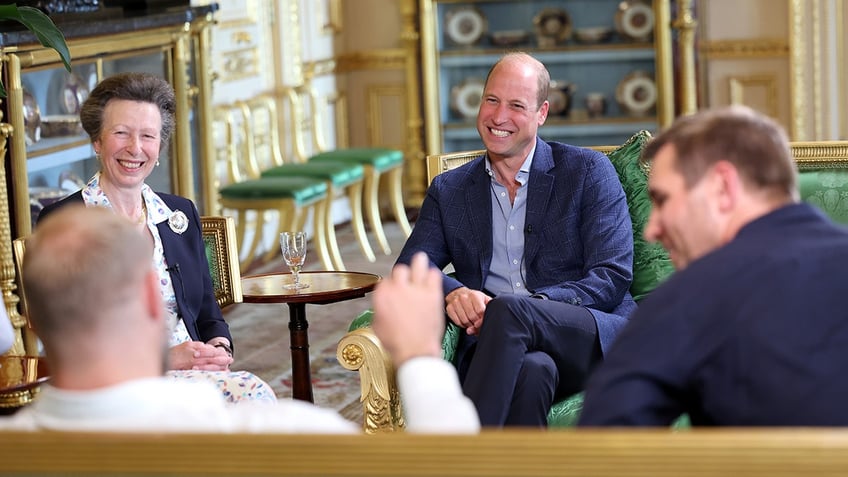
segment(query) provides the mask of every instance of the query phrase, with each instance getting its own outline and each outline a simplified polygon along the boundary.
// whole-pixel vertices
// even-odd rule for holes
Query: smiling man
[[[456,362],[463,380],[463,391],[474,402],[484,426],[546,426],[546,417],[554,400],[579,392],[591,367],[600,360],[635,305],[628,291],[632,278],[632,231],[625,196],[613,166],[603,153],[540,139],[537,134],[547,117],[550,74],[540,62],[525,53],[510,53],[498,61],[488,74],[477,119],[477,128],[487,154],[463,166],[437,176],[429,188],[414,229],[397,262],[408,263],[415,252],[425,251],[433,265],[441,269],[452,263],[456,274],[443,278],[447,318],[467,331],[461,339]]]
[[[666,426],[683,413],[687,413],[693,425],[764,426],[848,426],[848,384],[843,375],[848,363],[848,328],[844,315],[847,287],[843,278],[848,262],[848,231],[808,204],[799,203],[796,170],[785,133],[773,120],[739,106],[708,111],[680,119],[648,145],[643,154],[652,164],[648,187],[654,205],[644,234],[648,240],[662,242],[679,271],[644,300],[587,387],[581,425],[621,425]]]

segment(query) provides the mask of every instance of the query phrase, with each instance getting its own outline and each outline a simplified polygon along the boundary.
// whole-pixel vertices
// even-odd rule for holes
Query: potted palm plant
[[[7,20],[15,21],[22,24],[37,37],[38,41],[43,45],[52,48],[57,51],[66,69],[70,72],[70,54],[66,42],[62,33],[49,17],[36,8],[25,6],[18,6],[15,4],[5,4],[0,6],[0,21]],[[2,77],[0,77],[0,97],[6,97],[6,92],[2,82]]]

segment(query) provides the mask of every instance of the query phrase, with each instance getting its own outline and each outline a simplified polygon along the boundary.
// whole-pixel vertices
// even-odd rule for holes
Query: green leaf
[[[15,20],[24,25],[28,29],[35,34],[40,43],[44,46],[52,48],[58,53],[66,69],[71,72],[70,60],[71,62],[71,56],[64,37],[62,33],[49,17],[36,8],[24,6],[19,7],[14,4],[10,5],[0,5],[0,20],[5,19]],[[5,94],[4,90],[0,94]]]

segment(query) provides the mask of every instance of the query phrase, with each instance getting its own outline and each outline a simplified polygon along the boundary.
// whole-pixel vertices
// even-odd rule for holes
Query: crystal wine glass
[[[307,238],[305,232],[300,231],[296,232],[284,232],[280,234],[280,242],[283,258],[293,274],[294,283],[285,285],[285,288],[294,290],[308,287],[309,284],[299,282],[299,274],[305,261],[306,256]]]

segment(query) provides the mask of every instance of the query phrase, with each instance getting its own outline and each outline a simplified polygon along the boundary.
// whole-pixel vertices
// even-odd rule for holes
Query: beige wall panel
[[[702,0],[698,3],[699,11],[699,20],[703,22],[703,35],[711,40],[749,38],[785,38],[789,35],[788,8],[788,0]]]
[[[404,131],[402,126],[406,117],[405,104],[405,89],[399,86],[391,85],[370,85],[367,90],[368,106],[366,117],[367,133],[370,144],[381,145],[399,149],[404,149]]]
[[[350,115],[349,128],[349,138],[351,147],[378,146],[391,146],[403,149],[404,144],[403,140],[405,132],[405,109],[402,98],[397,98],[392,101],[402,101],[395,108],[389,119],[383,117],[385,102],[381,102],[381,107],[376,111],[371,111],[371,96],[370,91],[375,88],[387,88],[391,86],[402,89],[404,82],[404,71],[383,71],[364,71],[352,72],[346,75],[348,110]],[[374,116],[373,124],[381,128],[381,132],[373,133],[369,131],[369,116]],[[379,144],[369,142],[371,137],[381,137],[391,143]]]
[[[344,26],[341,38],[344,42],[343,47],[344,51],[371,50],[398,47],[401,34],[402,23],[398,6],[399,0],[334,0],[341,3],[344,21]]]
[[[737,104],[746,105],[763,112],[772,117],[778,117],[777,92],[777,75],[754,75],[752,76],[744,76],[730,77],[728,81],[729,85],[730,104]]]
[[[709,107],[732,105],[731,90],[731,84],[736,83],[741,89],[741,94],[745,104],[765,113],[769,114],[776,112],[775,118],[789,131],[790,127],[790,83],[788,75],[788,58],[772,58],[752,59],[726,59],[712,60],[706,80],[711,93],[709,97]],[[766,91],[771,87],[775,88],[774,101],[767,99]]]

